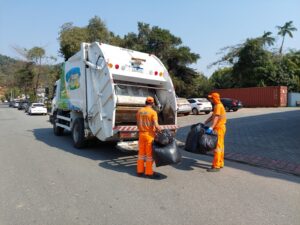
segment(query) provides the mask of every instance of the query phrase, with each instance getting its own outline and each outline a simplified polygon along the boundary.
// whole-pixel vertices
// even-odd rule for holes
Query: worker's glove
[[[213,129],[210,127],[206,129],[205,132],[207,134],[212,134],[213,133]]]

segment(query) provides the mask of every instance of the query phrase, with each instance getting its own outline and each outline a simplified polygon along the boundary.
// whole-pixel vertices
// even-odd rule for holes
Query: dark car
[[[243,107],[242,102],[238,100],[229,98],[221,98],[221,101],[224,106],[225,109],[228,113],[231,110],[236,111],[241,108]]]
[[[19,109],[17,110],[22,110],[22,108],[23,102],[20,102],[17,108]]]
[[[28,113],[29,107],[30,109],[31,104],[32,103],[28,102],[24,105],[25,113]]]
[[[12,99],[9,103],[9,107],[14,107],[14,101]]]
[[[18,110],[24,110],[29,103],[27,102],[29,101],[24,100],[26,101],[20,101],[18,108]]]

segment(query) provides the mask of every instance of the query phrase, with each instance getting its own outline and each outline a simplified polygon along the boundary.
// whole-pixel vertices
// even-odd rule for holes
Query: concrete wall
[[[288,106],[291,107],[295,107],[296,105],[296,101],[299,101],[300,103],[300,93],[299,93],[292,92],[288,93]]]

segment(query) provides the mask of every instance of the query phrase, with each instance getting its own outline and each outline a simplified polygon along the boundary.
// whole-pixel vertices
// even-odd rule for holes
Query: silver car
[[[210,101],[205,98],[192,98],[188,99],[189,103],[190,103],[192,108],[192,112],[194,115],[198,115],[200,111],[201,112],[205,112],[203,113],[208,114],[212,111],[212,105]]]
[[[183,98],[178,98],[180,97],[176,98],[177,102],[177,114],[181,114],[188,115],[191,113],[192,109],[191,105],[190,104],[187,99]]]

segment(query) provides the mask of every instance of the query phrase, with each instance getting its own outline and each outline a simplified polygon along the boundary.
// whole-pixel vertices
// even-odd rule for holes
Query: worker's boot
[[[137,173],[138,178],[139,177],[143,177],[144,174],[142,173]]]

